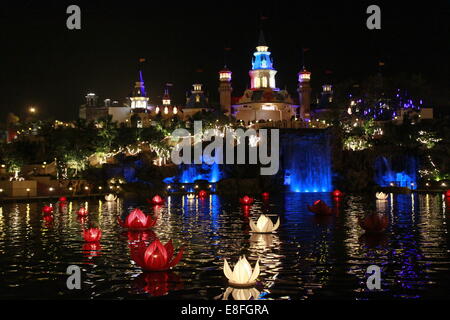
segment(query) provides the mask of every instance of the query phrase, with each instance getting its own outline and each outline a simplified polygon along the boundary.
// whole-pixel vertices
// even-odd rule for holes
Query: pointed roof
[[[262,29],[260,29],[259,37],[258,42],[258,46],[267,46],[265,39],[264,34]]]

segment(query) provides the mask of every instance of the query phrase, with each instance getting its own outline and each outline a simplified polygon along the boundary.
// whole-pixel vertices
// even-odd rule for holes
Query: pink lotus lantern
[[[254,200],[253,198],[249,197],[246,195],[244,197],[240,198],[240,203],[243,205],[249,205],[253,204]]]
[[[53,207],[51,206],[47,206],[47,205],[42,208],[42,213],[45,215],[51,215],[53,212]]]
[[[148,229],[152,227],[156,224],[157,218],[153,219],[145,214],[139,209],[135,209],[130,212],[130,213],[123,222],[119,217],[118,220],[120,225],[125,228],[132,230],[143,230]]]
[[[77,211],[77,215],[81,217],[85,217],[88,216],[88,212],[86,208],[82,207]]]
[[[100,241],[102,234],[102,233],[101,229],[97,228],[88,228],[90,229],[85,229],[82,234],[85,241],[88,242],[96,242]]]
[[[320,200],[316,200],[312,206],[307,205],[308,209],[308,210],[316,214],[321,215],[329,215],[333,214],[333,211],[324,201]]]
[[[152,201],[146,200],[150,203],[154,205],[162,205],[164,204],[164,200],[161,196],[157,195],[156,195],[150,200]]]
[[[389,223],[388,217],[385,215],[377,213],[372,213],[368,215],[363,219],[359,221],[360,226],[367,232],[370,233],[380,233],[384,231],[387,227]]]
[[[148,247],[142,244],[131,250],[131,258],[135,261],[138,266],[147,271],[164,271],[168,270],[178,264],[182,257],[184,249],[182,247],[174,258],[174,248],[171,239],[165,246],[156,238]]]
[[[198,197],[201,199],[203,199],[207,197],[208,193],[204,190],[200,190],[198,193]]]

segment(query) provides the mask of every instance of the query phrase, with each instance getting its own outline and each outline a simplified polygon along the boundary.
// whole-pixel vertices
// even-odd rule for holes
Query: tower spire
[[[260,27],[259,37],[258,42],[258,46],[267,46],[265,39],[264,33],[262,27]]]

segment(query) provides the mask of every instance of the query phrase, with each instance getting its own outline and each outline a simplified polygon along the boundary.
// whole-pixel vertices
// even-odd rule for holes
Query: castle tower
[[[310,117],[311,92],[310,79],[311,73],[304,68],[298,73],[298,88],[297,90],[299,94],[300,112],[300,117],[303,119],[309,119]]]
[[[220,71],[219,72],[219,80],[220,82],[218,92],[219,90],[220,98],[220,103],[221,109],[224,114],[229,115],[231,114],[231,92],[232,94],[231,78],[232,72],[225,67]]]
[[[252,69],[249,73],[251,80],[251,89],[260,89],[269,88],[276,89],[275,76],[277,72],[273,67],[273,62],[270,56],[271,53],[268,50],[262,30],[261,29],[257,48],[252,60]]]
[[[162,104],[165,106],[171,105],[171,101],[169,93],[167,86],[164,91],[164,95],[162,99]]]
[[[142,66],[142,62],[146,61],[144,59],[140,59],[139,62],[140,62],[139,67],[138,81],[135,82],[135,84],[134,88],[130,97],[131,102],[131,106],[132,112],[147,112],[148,106],[148,101],[149,99],[147,95],[143,77]]]

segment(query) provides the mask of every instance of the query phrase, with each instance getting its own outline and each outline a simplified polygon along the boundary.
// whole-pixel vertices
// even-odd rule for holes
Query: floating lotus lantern
[[[256,223],[254,221],[250,221],[250,225],[252,232],[259,233],[270,233],[275,231],[279,228],[280,221],[279,216],[275,225],[274,225],[270,218],[263,214],[261,214],[258,219]]]
[[[63,196],[59,198],[59,202],[62,203],[67,201],[67,198]]]
[[[143,230],[148,229],[152,227],[156,224],[157,218],[153,219],[149,216],[145,214],[139,209],[135,209],[130,212],[130,213],[123,222],[120,218],[118,219],[119,223],[122,227],[134,230]]]
[[[42,213],[45,215],[49,215],[53,213],[53,208],[52,206],[48,206],[46,205],[42,207]]]
[[[387,200],[388,196],[389,195],[383,192],[377,192],[376,195],[376,199],[379,200]]]
[[[155,195],[149,202],[154,205],[162,205],[164,204],[164,200],[161,196],[157,195]]]
[[[85,241],[88,242],[96,242],[100,241],[102,234],[102,233],[101,229],[97,228],[88,228],[90,229],[85,229],[82,234]]]
[[[80,216],[84,217],[88,215],[88,212],[86,208],[82,207],[77,211],[78,216]]]
[[[198,192],[198,196],[201,200],[202,199],[206,198],[208,194],[207,191],[203,190],[201,190]]]
[[[253,198],[249,197],[246,195],[244,197],[240,198],[240,203],[243,205],[249,205],[253,204],[254,200]]]
[[[332,197],[335,198],[342,198],[344,195],[344,193],[337,189],[332,192]]]
[[[228,287],[224,293],[223,296],[222,300],[228,300],[229,297],[231,293],[231,297],[232,296],[234,300],[256,300],[259,298],[260,292],[255,288],[238,288]]]
[[[263,199],[268,199],[269,197],[269,193],[267,192],[263,192],[262,195]]]
[[[105,196],[105,201],[110,202],[115,201],[117,198],[117,196],[113,194],[109,194]]]
[[[260,273],[259,260],[257,261],[254,270],[251,266],[244,255],[243,257],[240,257],[238,261],[234,267],[233,272],[231,269],[226,259],[224,259],[224,275],[229,279],[229,284],[233,286],[246,287],[251,287],[256,284],[256,280]]]
[[[447,190],[445,194],[446,198],[450,198],[450,190]]]
[[[189,193],[188,195],[187,193],[187,198],[188,200],[192,200],[195,199],[195,194],[193,193]]]
[[[367,232],[372,233],[380,233],[384,231],[387,227],[389,223],[388,217],[386,215],[377,213],[372,213],[368,215],[363,219],[359,221],[360,226]]]
[[[157,238],[147,247],[141,244],[131,250],[131,256],[138,266],[147,271],[166,271],[178,264],[182,257],[184,249],[182,247],[174,258],[174,248],[171,240],[164,246]]]
[[[318,200],[314,202],[312,206],[307,206],[309,211],[319,215],[329,215],[333,214],[333,209],[328,206],[325,202],[321,200]]]

